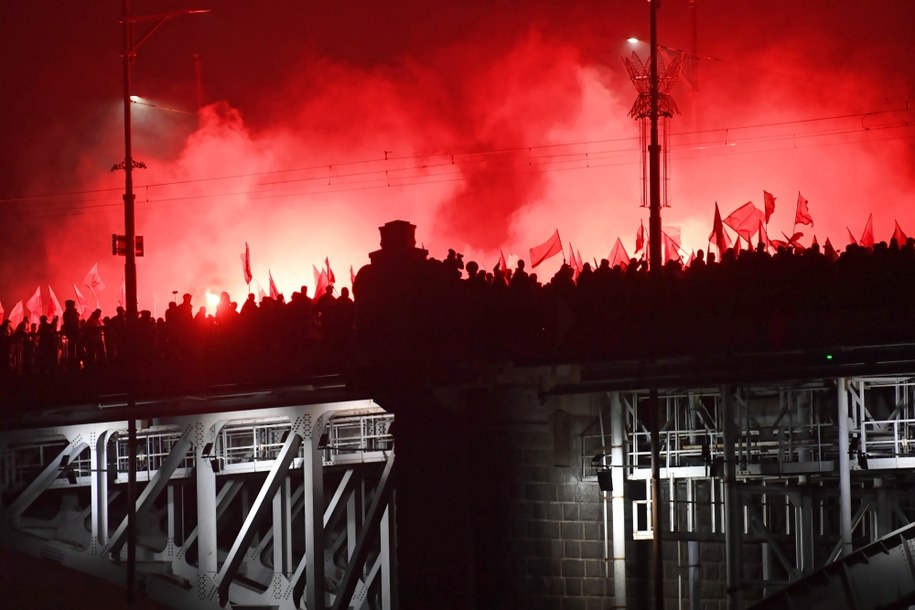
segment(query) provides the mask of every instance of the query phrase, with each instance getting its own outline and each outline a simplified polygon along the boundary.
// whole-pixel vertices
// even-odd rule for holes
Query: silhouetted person
[[[38,336],[38,345],[36,354],[39,374],[48,375],[52,373],[57,365],[57,361],[59,342],[59,338],[57,329],[58,323],[58,316],[49,321],[47,316],[43,315],[40,319],[37,332]]]
[[[331,302],[324,316],[324,327],[326,343],[333,349],[339,350],[347,346],[350,340],[355,319],[355,305],[349,294],[349,288],[343,287],[340,296]]]
[[[69,367],[73,370],[79,369],[82,352],[82,348],[80,338],[80,316],[73,300],[65,300],[65,308],[62,317],[62,326],[61,331],[66,340],[67,346],[67,360]]]
[[[334,290],[334,286],[330,285],[325,288],[325,293],[318,298],[315,304],[317,324],[320,330],[324,332],[329,323],[329,317],[332,316],[331,310],[334,306],[336,299],[333,294]]]
[[[11,324],[10,319],[5,319],[0,325],[0,378],[5,377],[11,372],[11,353],[12,347]]]
[[[109,359],[115,361],[119,360],[122,356],[123,348],[124,335],[126,327],[126,312],[122,306],[116,307],[116,316],[106,319],[105,328],[104,332],[106,341],[106,346]]]
[[[105,361],[105,346],[103,336],[101,313],[101,309],[95,309],[86,321],[84,325],[85,359],[86,366],[101,364]]]
[[[511,287],[516,289],[527,288],[529,284],[529,276],[525,269],[525,262],[522,258],[517,260],[516,268],[512,274],[509,284]]]

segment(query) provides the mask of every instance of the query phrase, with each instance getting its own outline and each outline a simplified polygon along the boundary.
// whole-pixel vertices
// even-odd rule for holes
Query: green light
[[[826,360],[833,360],[833,355],[831,354],[826,354]]]

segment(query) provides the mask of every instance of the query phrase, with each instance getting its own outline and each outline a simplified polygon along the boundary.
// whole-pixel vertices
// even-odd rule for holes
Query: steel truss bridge
[[[738,607],[741,594],[758,588],[769,599],[764,608],[815,607],[823,600],[855,600],[855,608],[909,607],[915,600],[915,377],[894,375],[824,378],[799,381],[673,389],[659,393],[661,419],[660,442],[662,493],[662,539],[677,542],[677,578],[679,598],[691,609],[700,609],[699,543],[707,541],[725,542],[728,607]],[[626,599],[626,534],[638,539],[653,539],[652,518],[650,427],[643,416],[651,396],[648,390],[607,392],[607,405],[582,437],[582,479],[605,477],[611,484],[602,484],[605,528],[605,556],[612,566],[616,599]],[[747,577],[742,565],[746,559],[762,565],[758,578]],[[761,549],[749,558],[747,548]]]
[[[149,596],[175,608],[397,608],[393,417],[370,399],[317,400],[305,388],[187,397],[141,406],[148,417],[138,420],[137,583]],[[706,541],[725,542],[727,590],[735,608],[742,591],[788,596],[794,605],[810,605],[809,599],[865,599],[856,608],[890,607],[886,595],[915,604],[915,375],[811,376],[808,380],[728,383],[660,390],[661,430],[662,538],[677,542],[679,596],[700,609],[699,545]],[[0,431],[0,539],[4,545],[119,583],[126,582],[127,420],[121,417],[120,404],[53,413],[54,424]],[[643,421],[649,389],[596,391],[605,400],[594,423],[581,436],[581,480],[603,482],[605,557],[612,569],[615,607],[626,607],[626,539],[652,537],[649,426]],[[762,564],[759,578],[749,578],[740,567],[746,560]],[[751,558],[744,542],[757,542]],[[771,607],[790,607],[786,597]]]
[[[287,395],[287,406],[261,407],[273,392],[255,392],[244,395],[211,397],[208,412],[194,412],[194,404],[160,405],[163,415],[141,421],[137,431],[136,568],[138,586],[155,599],[175,608],[209,608],[394,607],[392,473],[394,462],[392,416],[368,399],[309,404]],[[126,497],[128,421],[106,419],[106,405],[101,404],[91,421],[0,433],[3,544],[124,585],[125,579],[127,512]]]

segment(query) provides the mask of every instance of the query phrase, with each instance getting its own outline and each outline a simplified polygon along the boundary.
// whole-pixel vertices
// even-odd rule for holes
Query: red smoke
[[[619,60],[632,50],[623,40],[647,32],[648,6],[632,2],[536,3],[487,9],[444,3],[417,12],[409,2],[362,7],[358,18],[330,7],[291,3],[288,12],[248,14],[250,3],[221,2],[211,15],[164,27],[137,61],[138,87],[165,95],[192,88],[192,70],[168,73],[165,50],[192,41],[204,60],[204,83],[211,103],[195,118],[135,105],[133,154],[150,168],[136,172],[137,232],[145,236],[147,253],[138,267],[140,308],[162,312],[173,291],[192,293],[200,306],[205,292],[227,290],[240,302],[245,291],[239,256],[249,242],[255,279],[266,289],[268,269],[286,296],[304,284],[314,290],[311,268],[329,256],[341,286],[348,284],[347,266],[361,267],[378,244],[377,226],[398,217],[417,224],[417,239],[439,259],[452,247],[491,269],[502,252],[522,256],[556,230],[588,260],[606,258],[618,236],[631,255],[639,222],[648,220],[640,201],[638,127],[626,114],[637,94]],[[808,199],[815,223],[801,240],[845,244],[846,224],[858,236],[872,211],[877,240],[889,239],[896,219],[907,233],[915,233],[911,202],[915,115],[905,107],[914,90],[912,72],[901,68],[913,45],[902,24],[913,22],[915,9],[907,2],[885,2],[878,9],[855,2],[759,3],[698,0],[698,91],[683,78],[672,91],[682,113],[671,121],[670,207],[663,210],[664,225],[681,228],[685,253],[706,247],[716,200],[724,216],[750,199],[761,209],[763,188],[778,197],[768,235],[791,234],[798,190]],[[108,287],[100,298],[107,313],[116,304],[124,263],[110,254],[110,233],[123,233],[123,173],[106,171],[123,156],[117,82],[117,24],[105,21],[110,63],[98,69],[104,102],[42,122],[41,150],[66,151],[52,181],[39,163],[31,163],[28,193],[87,193],[13,202],[7,233],[0,298],[7,311],[39,283],[52,285],[63,300],[96,260]],[[689,50],[693,40],[687,1],[669,0],[660,11],[660,38],[666,46]],[[556,257],[535,271],[545,281],[561,261]],[[864,24],[873,20],[880,39]]]

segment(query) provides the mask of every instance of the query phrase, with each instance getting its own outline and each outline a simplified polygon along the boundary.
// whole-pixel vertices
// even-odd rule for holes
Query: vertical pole
[[[763,588],[763,597],[768,596],[771,590],[769,583],[772,579],[771,560],[772,553],[768,541],[761,543],[761,555]],[[763,521],[760,525],[768,527],[769,523],[768,516],[769,512],[768,501],[768,494],[764,493],[761,499],[761,509]],[[767,485],[763,481],[763,488]]]
[[[604,578],[609,580],[611,569],[611,563],[613,559],[610,547],[610,513],[609,494],[601,485],[601,500],[603,516],[603,536]],[[598,408],[598,418],[600,426],[601,452],[600,466],[603,470],[608,467],[606,448],[607,444],[603,416],[603,408]],[[611,490],[612,488],[612,468],[611,471]],[[612,457],[610,463],[612,466]]]
[[[93,473],[90,490],[92,501],[92,537],[97,543],[99,548],[104,548],[108,540],[108,480],[107,463],[108,459],[107,444],[109,437],[108,432],[103,432],[99,436],[92,450],[91,455]]]
[[[626,574],[626,547],[625,498],[624,494],[625,476],[625,451],[624,444],[625,422],[624,411],[619,392],[614,392],[610,394],[611,414],[611,449],[612,513],[613,576],[614,598],[612,608],[617,609],[625,609],[627,605]]]
[[[689,595],[689,606],[690,610],[700,610],[701,606],[701,575],[700,552],[699,541],[690,539],[687,543],[688,565]]]
[[[732,388],[725,384],[722,388],[723,408],[724,448],[724,477],[726,564],[727,606],[728,610],[737,610],[739,604],[740,544],[739,505],[736,481],[736,454],[735,450],[737,431],[734,416],[734,404]]]
[[[124,140],[125,152],[124,165],[125,179],[124,208],[125,230],[125,308],[129,329],[137,317],[137,284],[135,238],[135,199],[132,172],[134,163],[132,153],[131,102],[130,98],[131,80],[130,64],[133,54],[131,35],[131,22],[129,14],[129,0],[123,0],[123,88],[124,128]]]
[[[662,267],[661,234],[660,159],[661,153],[659,141],[659,98],[658,51],[657,28],[657,12],[659,0],[649,1],[650,9],[650,103],[649,107],[650,131],[649,156],[649,199],[650,217],[649,221],[650,257],[649,263],[651,272],[660,273]]]
[[[209,595],[212,591],[218,571],[217,542],[217,495],[216,476],[210,461],[211,457],[202,455],[202,447],[197,447],[196,452],[196,466],[195,470],[197,515],[197,553],[198,583],[201,589],[198,594]],[[213,436],[214,446],[219,433],[217,429]]]
[[[849,441],[848,395],[846,389],[846,381],[844,377],[837,378],[838,419],[839,429],[838,448],[839,470],[840,505],[840,529],[842,545],[842,556],[848,556],[852,551],[852,530],[850,476]]]
[[[127,408],[129,412],[128,429],[127,538],[127,557],[126,598],[128,603],[134,603],[136,556],[136,455],[137,451],[135,410],[134,365],[133,350],[134,328],[137,315],[134,212],[134,199],[132,175],[133,165],[131,131],[130,68],[132,49],[130,11],[129,0],[123,0],[123,19],[122,23],[123,45],[123,90],[125,158],[124,163],[125,179],[124,208],[126,249],[125,264],[125,295],[126,323],[122,357],[126,373]]]
[[[651,483],[652,511],[651,515],[653,535],[652,558],[652,570],[655,608],[660,610],[664,608],[663,585],[663,542],[661,518],[660,444],[659,432],[660,424],[660,409],[657,389],[651,389],[649,394],[651,458],[652,476]]]
[[[659,86],[658,63],[657,16],[659,0],[653,0],[649,2],[650,12],[650,102],[649,106],[650,132],[649,155],[649,197],[650,217],[649,221],[650,257],[649,264],[651,274],[656,281],[660,282],[662,266],[661,249],[660,152],[658,123],[659,119]],[[651,428],[652,480],[653,576],[655,607],[659,609],[664,608],[663,591],[663,571],[660,497],[660,450],[659,433],[660,417],[657,390],[651,389],[650,394]]]
[[[306,555],[305,580],[305,607],[311,610],[322,610],[326,607],[324,585],[325,576],[324,569],[324,536],[323,513],[324,509],[322,452],[318,447],[321,430],[314,429],[304,448],[303,454],[304,496],[305,554]]]
[[[891,514],[892,504],[883,478],[879,477],[874,479],[874,489],[876,496],[876,521],[872,537],[872,541],[884,536],[892,531],[891,524]]]
[[[394,610],[396,606],[393,563],[394,558],[392,550],[394,545],[392,539],[394,533],[391,502],[386,508],[382,516],[380,527],[380,549],[379,554],[381,562],[381,604],[382,610]]]
[[[292,563],[291,484],[288,474],[279,487],[272,501],[273,525],[273,563],[274,575],[283,575],[289,577],[293,570]]]
[[[698,27],[697,4],[698,0],[689,0],[689,9],[691,21],[691,52],[693,65],[692,78],[692,90],[696,92],[699,88],[698,69],[699,65],[698,50]]]
[[[130,418],[128,422],[128,475],[127,498],[127,557],[126,596],[128,603],[133,603],[134,597],[136,570],[136,472],[137,437],[136,419]]]
[[[176,544],[178,525],[178,516],[180,508],[178,504],[178,497],[176,493],[176,488],[173,484],[166,487],[167,501],[167,538],[166,551],[171,555],[174,551]]]

